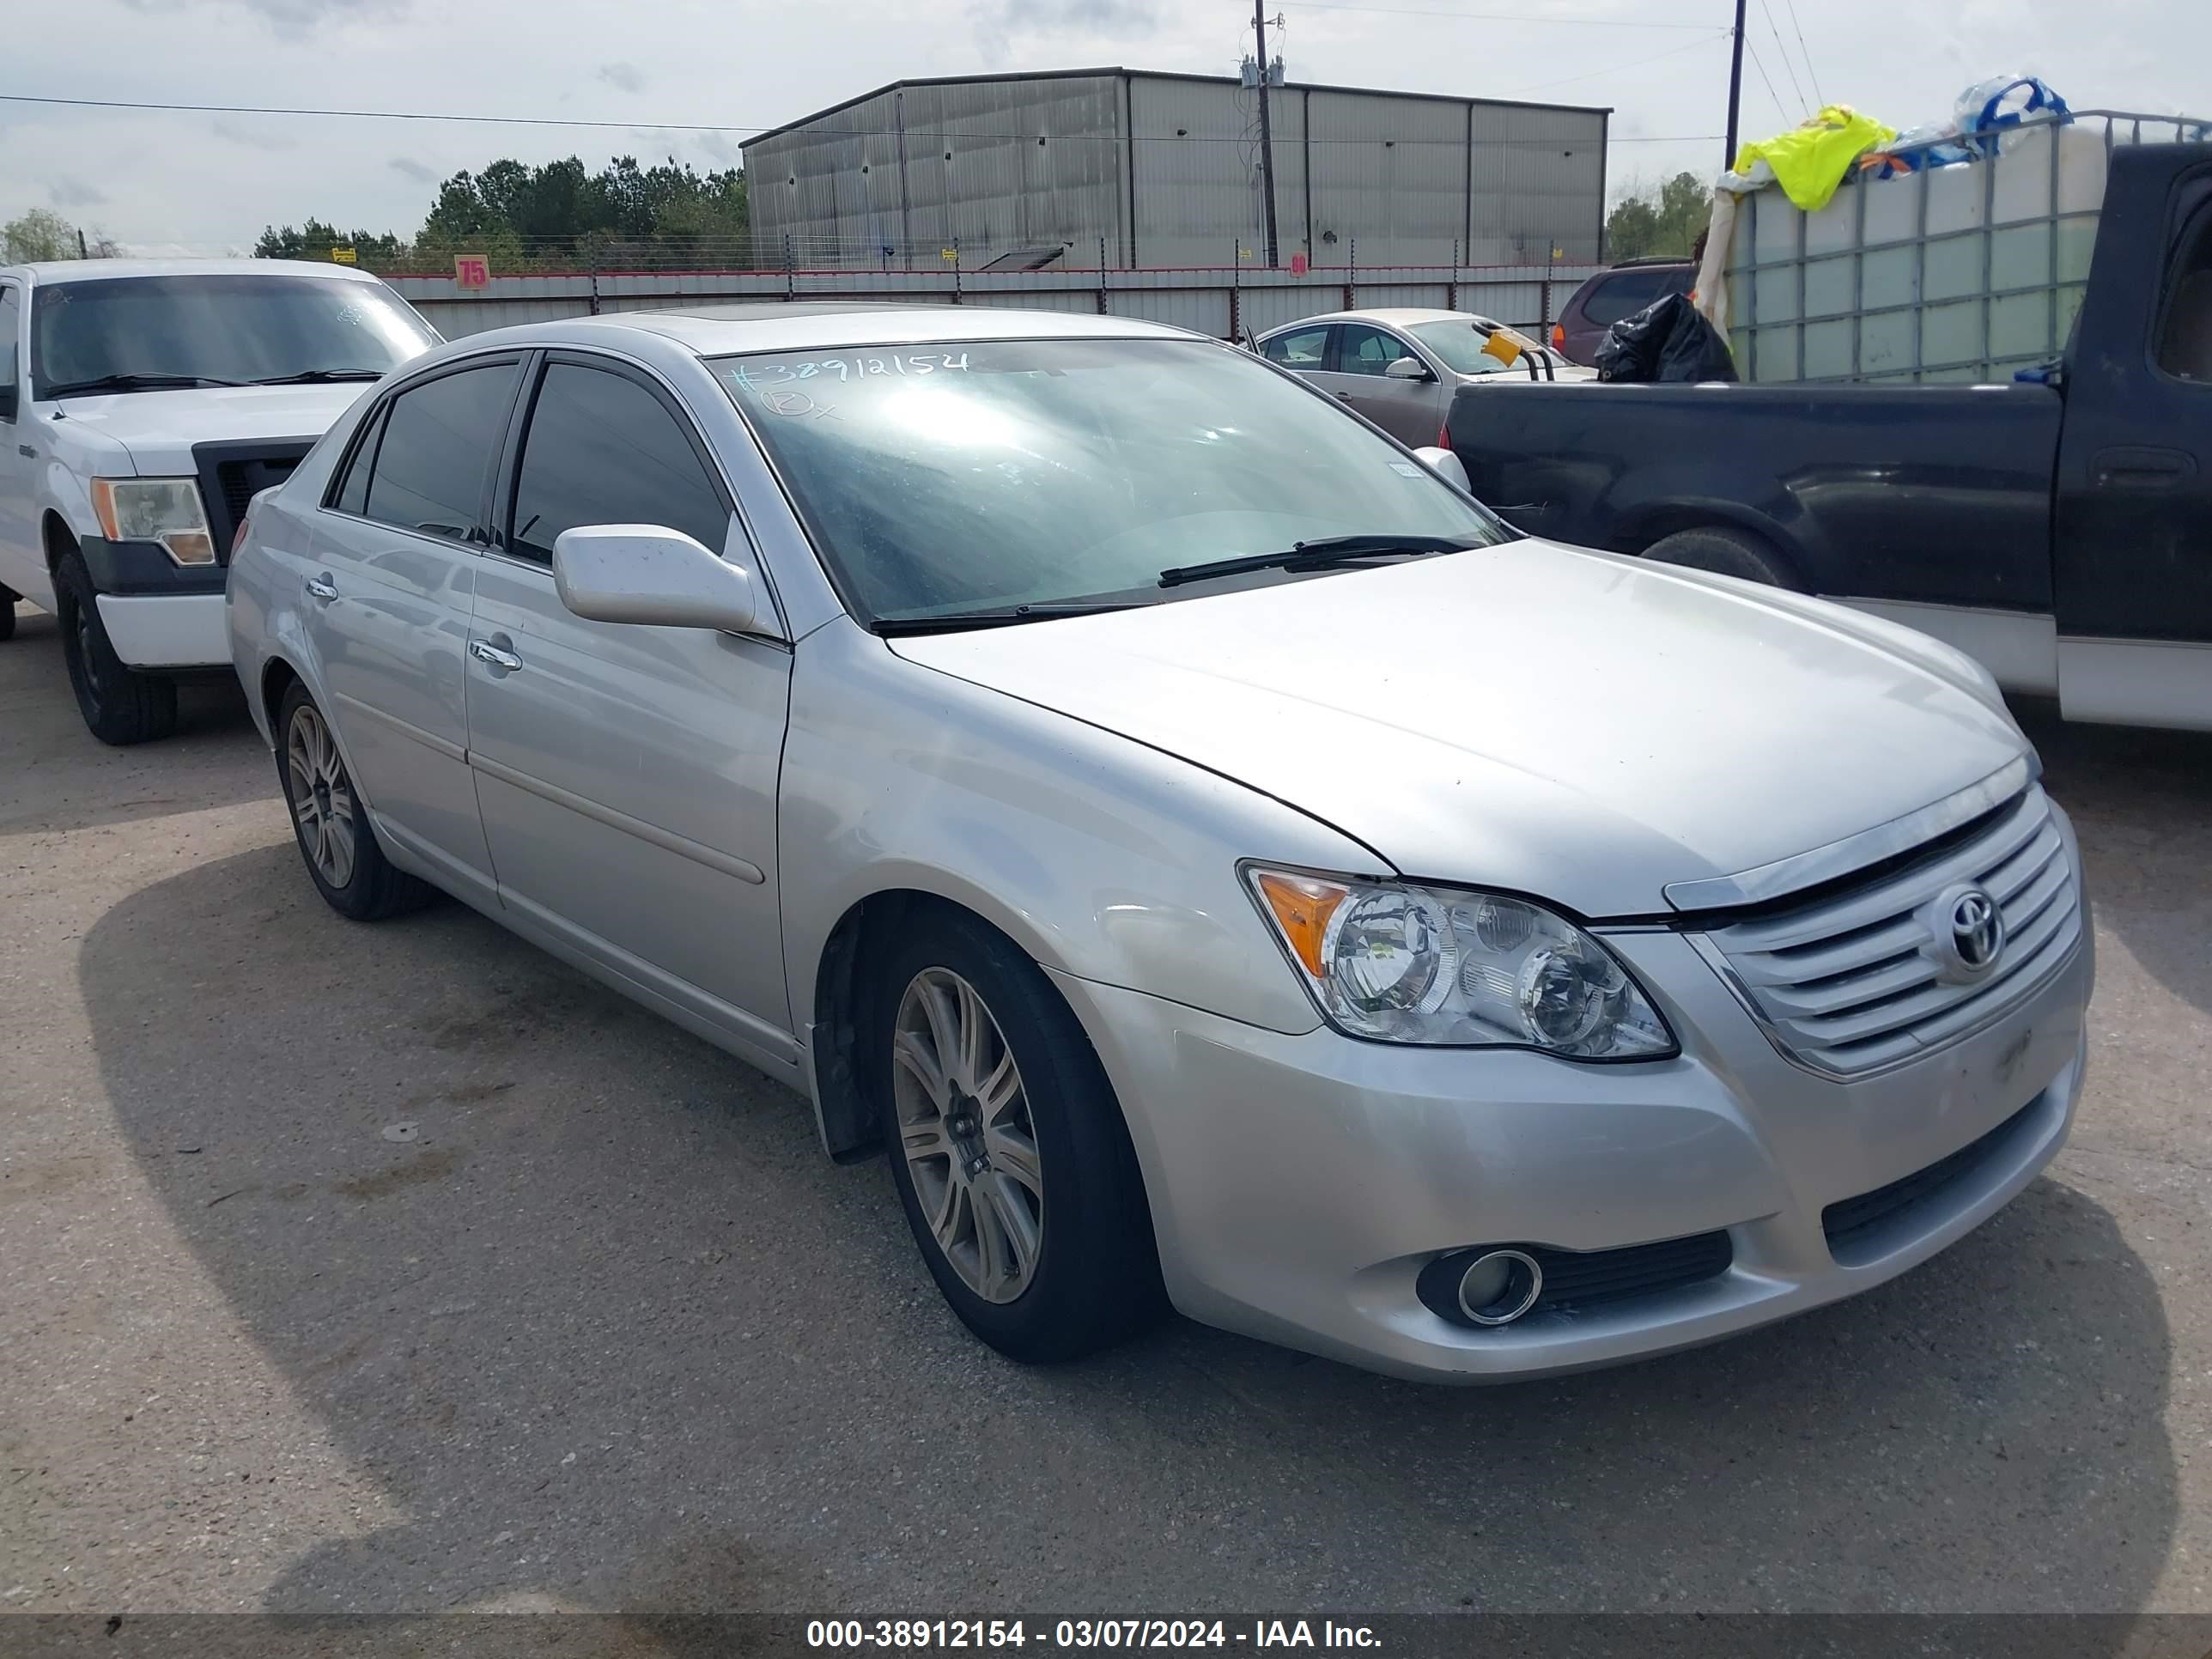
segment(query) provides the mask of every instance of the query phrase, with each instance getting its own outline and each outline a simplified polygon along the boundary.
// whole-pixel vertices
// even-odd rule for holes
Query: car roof
[[[1439,308],[1388,307],[1332,312],[1306,318],[1266,331],[1262,339],[1292,329],[1338,322],[1364,322],[1388,327],[1405,328],[1421,323],[1468,321],[1494,329],[1504,325],[1496,319],[1482,314]]]
[[[39,283],[174,276],[279,275],[374,283],[379,280],[370,273],[327,262],[240,258],[130,259],[114,258],[32,262],[8,268]]]
[[[702,358],[737,353],[1034,338],[1206,338],[1186,330],[1139,319],[999,307],[843,302],[769,302],[669,310],[636,311],[519,325],[462,337],[457,346],[542,344],[611,345],[643,333],[665,338]]]

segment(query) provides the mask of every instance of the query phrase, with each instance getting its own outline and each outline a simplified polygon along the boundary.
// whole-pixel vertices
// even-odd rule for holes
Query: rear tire
[[[63,553],[54,570],[54,584],[66,666],[82,718],[95,738],[113,746],[127,746],[171,737],[177,726],[177,689],[173,679],[135,672],[114,651],[99,611],[96,593],[80,554],[73,548]]]
[[[1157,1319],[1165,1307],[1148,1203],[1122,1113],[1084,1029],[1041,969],[1001,934],[967,912],[936,906],[912,913],[902,936],[890,944],[868,1014],[868,1068],[878,1092],[893,1179],[918,1246],[944,1297],[975,1336],[1010,1358],[1031,1364],[1071,1360],[1124,1340]]]
[[[1750,533],[1716,525],[1680,531],[1662,539],[1645,550],[1645,558],[1747,580],[1793,591],[1805,590],[1769,545]]]
[[[282,787],[308,874],[327,904],[350,920],[370,922],[417,909],[435,895],[429,884],[393,866],[384,854],[324,718],[305,685],[295,681],[282,698],[276,724],[276,761]]]

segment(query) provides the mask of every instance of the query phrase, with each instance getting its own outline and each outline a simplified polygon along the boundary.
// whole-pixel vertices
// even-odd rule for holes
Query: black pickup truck
[[[1560,384],[1510,398],[1461,394],[1449,410],[1448,435],[1475,493],[1522,531],[1558,541],[1647,556],[1828,596],[1938,636],[1978,657],[2008,690],[2057,696],[2068,718],[2212,730],[2212,144],[2124,145],[2113,152],[2085,300],[2064,356],[2040,384],[1886,386]]]

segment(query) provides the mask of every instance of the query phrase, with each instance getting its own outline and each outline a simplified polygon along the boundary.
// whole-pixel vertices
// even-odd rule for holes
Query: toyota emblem
[[[1995,968],[2003,951],[2005,938],[2003,915],[1996,899],[1982,886],[1968,884],[1948,889],[1926,911],[1931,937],[1931,951],[1946,981],[1965,982],[1983,978]]]

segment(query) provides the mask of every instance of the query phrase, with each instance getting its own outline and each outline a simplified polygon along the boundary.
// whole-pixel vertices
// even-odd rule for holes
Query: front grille
[[[1674,1289],[1720,1275],[1732,1264],[1732,1247],[1728,1232],[1718,1231],[1668,1241],[1599,1251],[1577,1252],[1538,1246],[1527,1250],[1543,1270],[1543,1284],[1534,1310],[1578,1308]]]
[[[1456,1305],[1459,1281],[1475,1255],[1488,1249],[1508,1248],[1522,1250],[1538,1262],[1544,1276],[1540,1293],[1528,1313],[1577,1310],[1611,1302],[1657,1294],[1707,1280],[1727,1272],[1733,1261],[1732,1243],[1727,1231],[1717,1231],[1658,1243],[1584,1252],[1535,1245],[1479,1246],[1437,1258],[1426,1264],[1417,1282],[1417,1295],[1432,1310],[1455,1323],[1466,1324]]]
[[[200,444],[193,451],[204,502],[220,560],[227,563],[233,540],[255,494],[286,481],[313,447],[311,441],[245,441]]]
[[[1877,1189],[1826,1206],[1822,1212],[1822,1227],[1832,1252],[1841,1256],[1851,1254],[1851,1246],[1905,1210],[1939,1195],[1947,1188],[1966,1178],[1992,1155],[2039,1103],[2033,1102],[1994,1129],[1941,1160]]]
[[[2058,819],[2040,787],[2033,787],[1962,843],[1941,846],[1926,858],[1795,908],[1747,920],[1706,935],[1783,1054],[1826,1074],[1854,1075],[1905,1060],[1975,1029],[2023,997],[2074,951],[2081,931],[2079,895]],[[1957,983],[1940,980],[1935,935],[1921,908],[1959,883],[1978,883],[1997,902],[2004,921],[2004,943],[1994,972],[1976,982]]]

